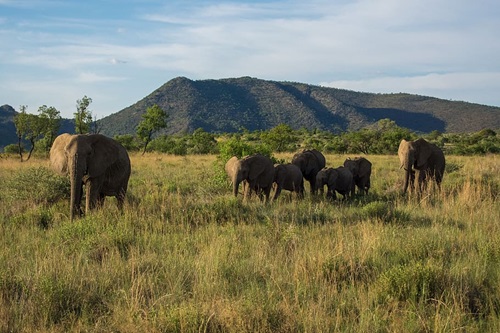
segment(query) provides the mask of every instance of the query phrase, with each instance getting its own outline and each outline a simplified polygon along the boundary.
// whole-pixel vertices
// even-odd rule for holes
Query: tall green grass
[[[273,204],[261,204],[256,197],[247,202],[232,197],[229,184],[215,168],[216,156],[173,157],[166,155],[131,155],[133,170],[129,185],[129,194],[124,212],[119,212],[114,198],[106,198],[105,207],[71,223],[68,217],[68,200],[65,179],[56,177],[46,169],[47,161],[39,159],[20,164],[17,160],[0,159],[0,332],[281,332],[383,332],[392,331],[417,332],[438,331],[491,332],[500,330],[500,262],[499,221],[500,157],[495,155],[482,157],[447,157],[448,167],[441,192],[428,192],[420,196],[401,197],[403,175],[396,156],[368,156],[373,163],[372,188],[368,196],[333,203],[308,196],[301,202],[286,192]],[[327,155],[327,165],[340,165],[346,156]],[[292,157],[285,154],[278,157],[288,161]]]

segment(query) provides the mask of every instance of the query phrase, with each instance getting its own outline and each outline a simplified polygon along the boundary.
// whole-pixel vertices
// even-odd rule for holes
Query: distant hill
[[[17,112],[9,105],[4,105],[0,107],[0,152],[3,148],[3,147],[9,144],[15,143],[19,142],[17,140],[16,129],[14,124],[13,119]]]
[[[147,108],[156,104],[169,113],[168,128],[162,132],[167,134],[190,133],[200,127],[209,132],[237,132],[244,128],[248,130],[266,130],[283,123],[295,129],[306,128],[338,132],[350,130],[358,130],[385,118],[393,119],[399,126],[408,128],[414,131],[426,133],[433,131],[462,133],[467,132],[475,132],[485,128],[500,129],[500,108],[470,103],[402,93],[392,94],[373,94],[311,85],[300,83],[271,81],[248,77],[222,79],[218,80],[193,80],[183,77],[178,77],[169,81],[138,102],[120,111],[97,121],[100,132],[109,136],[121,134],[135,134],[136,128]],[[0,108],[0,151],[5,145],[17,142],[13,118],[16,113],[12,107],[5,105]],[[63,119],[60,132],[74,132],[73,120]]]
[[[500,129],[500,108],[464,102],[446,100],[423,96],[402,93],[394,94],[378,94],[357,92],[298,83],[270,81],[247,77],[212,80],[191,80],[182,76],[169,81],[135,104],[100,120],[99,125],[103,133],[112,136],[118,134],[134,134],[142,115],[148,107],[157,104],[169,113],[168,128],[162,132],[169,134],[182,133],[189,133],[198,128],[214,132],[235,132],[244,128],[249,130],[268,129],[284,122],[293,128],[319,129],[335,132],[350,130],[357,130],[385,118],[390,118],[400,126],[419,132],[429,132],[436,130],[443,132],[474,132],[485,128]]]

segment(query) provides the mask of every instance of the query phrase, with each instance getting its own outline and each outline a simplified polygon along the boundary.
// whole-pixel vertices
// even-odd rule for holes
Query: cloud
[[[323,86],[359,91],[378,93],[396,93],[400,92],[417,94],[455,100],[459,100],[491,105],[498,105],[497,93],[499,88],[500,76],[500,72],[457,72],[455,73],[432,73],[418,76],[396,77],[376,77],[367,79],[355,80],[344,80],[325,82],[319,84]]]
[[[57,7],[58,0],[40,16],[25,15],[19,20],[8,18],[12,25],[1,25],[0,43],[10,47],[0,52],[3,80],[10,83],[0,93],[0,99],[5,99],[26,82],[49,88],[50,93],[61,96],[59,88],[66,85],[75,85],[67,103],[72,105],[85,94],[92,97],[96,107],[103,97],[109,105],[103,109],[117,111],[122,104],[130,105],[175,76],[187,76],[193,79],[251,76],[266,79],[318,83],[360,91],[387,92],[406,92],[499,105],[500,71],[498,33],[500,29],[500,5],[494,0],[471,2],[463,0],[378,0],[309,1],[281,0],[271,2],[213,1],[178,1],[144,5],[134,2],[139,7],[120,9],[120,15],[87,18],[79,15],[71,1]],[[36,104],[46,104],[47,93],[33,98]],[[15,5],[17,1],[0,0],[0,4]],[[37,7],[36,0],[23,3]],[[38,94],[38,89],[32,89],[29,94]]]
[[[127,78],[121,77],[105,76],[90,72],[82,72],[77,76],[77,80],[80,82],[85,83],[92,83],[111,82],[115,82],[127,80],[125,79]]]

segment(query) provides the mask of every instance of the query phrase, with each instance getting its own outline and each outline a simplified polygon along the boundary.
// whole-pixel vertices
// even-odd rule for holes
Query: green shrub
[[[412,301],[417,302],[431,299],[440,299],[444,291],[448,286],[448,279],[442,269],[430,263],[413,262],[405,265],[398,265],[390,269],[381,275],[378,281],[379,288],[378,301],[383,302],[389,299],[393,299],[399,301]]]
[[[51,171],[44,167],[31,167],[26,169],[22,169],[14,174],[6,183],[6,188],[5,197],[14,200],[32,200],[38,204],[52,204],[60,199],[69,197],[70,193],[70,183],[68,178],[56,175]]]

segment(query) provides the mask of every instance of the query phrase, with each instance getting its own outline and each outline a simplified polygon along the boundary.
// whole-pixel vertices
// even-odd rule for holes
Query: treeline
[[[326,153],[351,154],[397,154],[399,144],[402,139],[411,140],[422,137],[442,148],[447,154],[462,155],[478,155],[492,153],[500,153],[500,136],[495,131],[488,129],[469,134],[449,134],[436,131],[423,135],[398,126],[391,119],[382,119],[375,124],[362,130],[335,134],[325,131],[300,129],[302,130],[294,130],[287,125],[281,124],[269,130],[250,131],[243,129],[239,132],[216,134],[207,132],[200,128],[196,130],[191,134],[179,135],[160,135],[151,140],[146,151],[153,152],[159,152],[176,155],[203,154],[218,154],[227,151],[238,152],[242,155],[250,154],[256,151],[263,152],[294,152],[303,148],[314,148]],[[143,140],[134,135],[119,135],[114,138],[120,142],[130,151],[140,151],[143,147]]]
[[[473,133],[461,134],[433,132],[426,134],[420,134],[403,127],[397,126],[395,122],[389,119],[382,119],[373,125],[358,131],[352,131],[336,134],[327,131],[302,129],[294,131],[289,125],[281,124],[268,130],[250,131],[243,129],[236,133],[211,133],[199,128],[190,134],[178,135],[153,135],[157,130],[167,125],[165,120],[168,116],[155,105],[146,112],[136,134],[117,135],[113,138],[118,141],[129,151],[156,152],[177,155],[202,154],[225,154],[225,152],[238,152],[238,155],[245,155],[258,151],[269,155],[273,152],[293,152],[305,148],[314,148],[326,153],[351,154],[396,154],[401,139],[412,140],[422,137],[443,149],[446,154],[463,155],[500,154],[500,135],[493,130],[486,129]],[[4,152],[18,154],[24,150],[46,155],[57,131],[60,117],[57,111],[44,106],[40,108],[40,116],[38,117],[23,112],[15,119],[20,142],[5,147]],[[99,133],[99,128],[92,128],[92,118],[88,117],[83,123],[88,126],[81,132]],[[30,147],[23,147],[22,137],[30,143]],[[84,115],[89,104],[86,104],[79,113]],[[87,100],[82,99],[80,106]],[[44,121],[37,122],[35,118]]]

